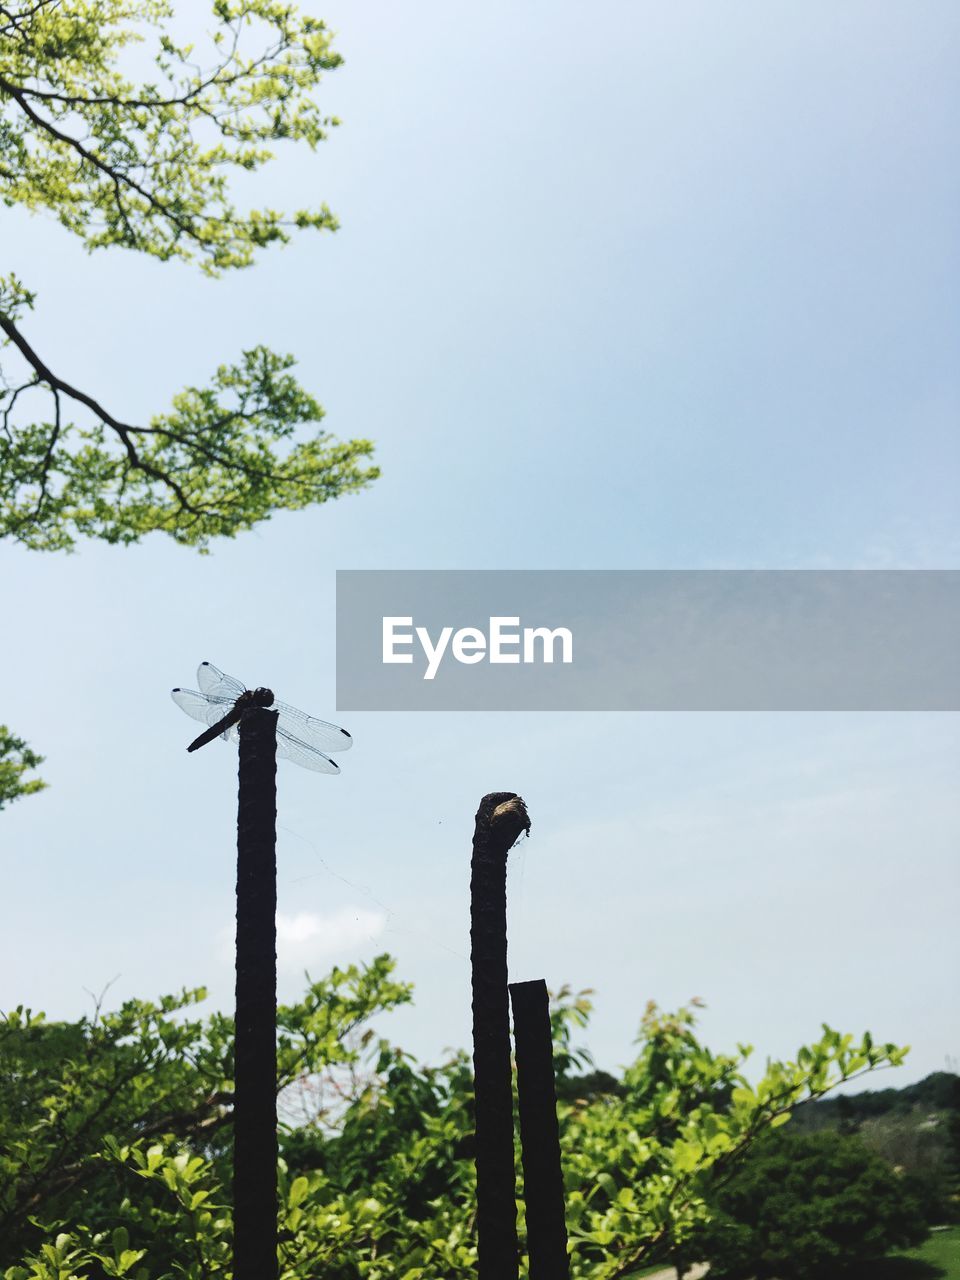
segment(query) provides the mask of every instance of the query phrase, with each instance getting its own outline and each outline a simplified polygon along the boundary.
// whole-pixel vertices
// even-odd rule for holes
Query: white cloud
[[[279,911],[276,919],[278,971],[300,974],[306,969],[313,971],[314,965],[341,962],[383,933],[387,919],[387,913],[348,905],[327,915],[311,912],[299,912],[287,915]],[[232,966],[235,959],[235,922],[224,925],[217,935],[218,952],[221,962]]]
[[[337,960],[383,933],[387,918],[384,912],[350,906],[346,906],[327,916],[305,911],[290,915],[277,913],[277,934],[278,968],[300,972],[320,960]]]

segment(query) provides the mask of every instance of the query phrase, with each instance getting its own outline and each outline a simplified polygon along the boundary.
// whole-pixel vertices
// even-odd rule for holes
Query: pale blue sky
[[[116,974],[115,998],[203,982],[229,1008],[235,757],[219,744],[188,758],[191,724],[167,698],[203,658],[334,720],[333,609],[336,568],[960,567],[958,411],[958,11],[952,3],[600,3],[585,11],[568,3],[325,6],[347,64],[325,82],[325,104],[345,122],[316,155],[289,152],[250,189],[275,206],[325,198],[344,223],[337,236],[307,237],[220,282],[118,252],[89,257],[51,222],[2,211],[3,258],[40,296],[27,333],[49,363],[129,419],[164,409],[171,394],[254,342],[294,352],[336,435],[373,437],[384,476],[367,494],[274,521],[203,558],[157,537],[129,551],[89,545],[70,558],[0,547],[5,606],[2,717],[45,752],[51,789],[0,816],[6,920],[0,943],[0,1006],[27,1003],[72,1017]],[[750,1039],[761,1055],[789,1053],[827,1022],[916,1046],[901,1082],[958,1060],[960,730],[950,715],[343,715],[358,743],[335,780],[281,765],[280,910],[288,922],[280,994],[294,994],[298,962],[317,970],[389,948],[419,989],[418,1003],[382,1028],[425,1057],[469,1041],[468,866],[473,809],[485,790],[517,789],[529,800],[534,832],[511,869],[511,974],[598,989],[592,1046],[604,1066],[625,1061],[645,1002],[705,998],[704,1032],[717,1050]]]

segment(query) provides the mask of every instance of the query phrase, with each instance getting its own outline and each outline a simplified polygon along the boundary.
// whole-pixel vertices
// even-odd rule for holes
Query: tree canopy
[[[0,810],[17,798],[42,790],[47,785],[40,778],[27,776],[43,762],[43,758],[30,749],[24,740],[16,736],[4,725],[0,725]]]
[[[326,205],[285,213],[268,207],[241,210],[231,198],[230,175],[260,170],[282,141],[315,147],[338,121],[323,114],[314,96],[322,76],[341,64],[325,24],[280,0],[214,0],[206,39],[176,39],[174,8],[167,0],[5,0],[0,6],[0,200],[50,214],[91,251],[115,246],[161,259],[193,261],[210,276],[251,265],[258,250],[288,240],[295,229],[334,230],[337,222]],[[256,345],[215,370],[208,386],[187,386],[166,410],[145,421],[129,421],[104,391],[79,388],[56,371],[29,333],[28,314],[36,300],[19,268],[0,275],[0,533],[35,549],[69,550],[81,536],[128,544],[155,530],[202,550],[212,537],[236,535],[282,509],[299,509],[363,487],[376,477],[369,440],[337,441],[322,431],[299,438],[299,430],[320,422],[324,411],[292,375],[293,358]]]
[[[124,1275],[140,1280],[229,1276],[233,1022],[221,1013],[198,1017],[199,990],[152,1002],[129,1000],[117,1011],[54,1026],[20,1007],[0,1021],[0,1265],[6,1280],[64,1280]],[[278,1097],[287,1123],[281,1137],[281,1277],[285,1280],[465,1280],[475,1273],[472,1069],[464,1052],[435,1067],[423,1066],[381,1036],[371,1022],[412,998],[410,987],[395,980],[391,958],[382,955],[367,965],[340,969],[309,986],[301,1000],[278,1009]],[[692,1008],[671,1015],[649,1005],[640,1029],[637,1056],[611,1091],[579,1096],[575,1074],[590,1058],[571,1039],[589,1018],[590,1000],[564,989],[552,1007],[555,1059],[562,1083],[559,1113],[574,1280],[617,1280],[693,1238],[706,1213],[704,1191],[709,1173],[731,1168],[762,1134],[789,1120],[792,1109],[842,1080],[903,1060],[904,1050],[829,1030],[786,1063],[770,1062],[753,1084],[742,1072],[749,1048],[716,1055],[698,1041]]]
[[[159,0],[0,0],[0,201],[51,216],[93,252],[111,247],[198,265],[208,276],[251,266],[259,249],[288,241],[295,229],[336,230],[336,219],[325,204],[285,213],[269,207],[240,209],[231,196],[230,175],[256,172],[284,142],[315,148],[338,122],[322,112],[315,95],[323,75],[341,65],[325,23],[280,0],[213,0],[207,34],[178,38],[173,4]],[[213,537],[235,536],[280,511],[304,508],[365,487],[378,476],[368,439],[339,441],[318,428],[324,409],[295,379],[293,358],[256,344],[215,369],[207,385],[184,387],[166,410],[136,421],[119,410],[109,388],[82,388],[63,374],[38,344],[30,323],[37,296],[23,280],[29,264],[0,263],[0,535],[35,550],[71,550],[81,537],[128,545],[155,531],[203,551]],[[0,807],[45,785],[23,777],[41,758],[9,732],[0,742]]]

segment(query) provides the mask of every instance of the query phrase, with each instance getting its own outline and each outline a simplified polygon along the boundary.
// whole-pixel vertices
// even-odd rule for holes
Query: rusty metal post
[[[234,1147],[234,1280],[277,1280],[277,1251],[276,970],[276,711],[254,706],[244,712],[240,724],[237,889]]]
[[[515,1280],[520,1267],[516,1218],[514,1138],[508,991],[507,986],[506,887],[506,854],[522,833],[529,831],[530,822],[522,799],[513,793],[492,793],[482,798],[476,817],[471,870],[471,943],[476,1129],[478,1280]]]
[[[529,1264],[529,1280],[565,1280],[569,1277],[564,1192],[559,1137],[548,991],[543,979],[511,984],[509,988],[513,1011],[524,1194]]]

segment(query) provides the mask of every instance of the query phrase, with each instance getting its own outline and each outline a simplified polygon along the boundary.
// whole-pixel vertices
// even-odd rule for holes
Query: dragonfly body
[[[268,707],[274,703],[273,691],[259,686],[256,690],[245,690],[237,699],[232,710],[225,715],[214,725],[196,738],[187,748],[188,752],[192,752],[212,741],[241,720],[243,711],[249,707],[256,706]],[[177,689],[173,692],[183,692]]]
[[[226,741],[238,741],[240,723],[244,710],[254,706],[273,707],[278,711],[277,734],[277,754],[315,771],[337,774],[340,770],[329,754],[345,750],[352,746],[352,737],[346,730],[308,715],[287,704],[276,700],[272,690],[262,687],[250,690],[209,663],[200,663],[197,675],[200,691],[177,688],[172,690],[172,699],[188,714],[210,726],[187,747],[192,752],[219,737]]]

